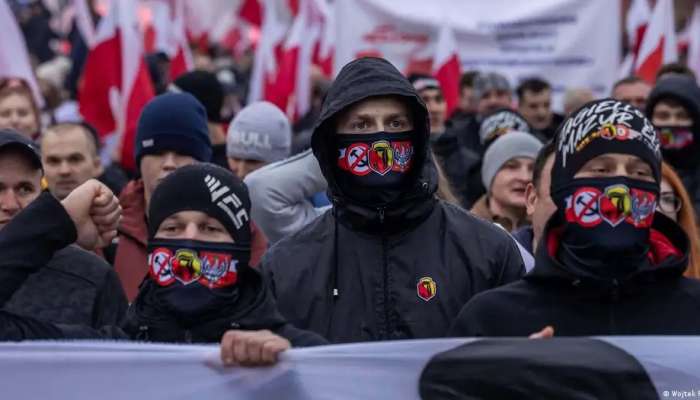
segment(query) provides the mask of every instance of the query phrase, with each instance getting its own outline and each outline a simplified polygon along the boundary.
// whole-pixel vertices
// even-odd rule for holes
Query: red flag
[[[251,76],[248,103],[271,98],[278,87],[276,83],[277,79],[279,62],[282,58],[282,47],[292,22],[292,15],[287,3],[274,0],[262,0],[263,15],[259,42],[256,49],[254,63]],[[291,54],[286,57],[290,58]]]
[[[144,61],[141,36],[136,17],[136,0],[121,0],[112,2],[110,12],[101,20],[97,30],[94,47],[90,49],[83,70],[82,81],[79,88],[79,109],[85,120],[96,127],[105,143],[114,149],[113,156],[127,169],[131,171],[135,170],[133,153],[136,125],[142,108],[154,95],[154,89]]]
[[[262,15],[261,6],[258,0],[243,0],[238,12],[239,19],[243,20],[255,26],[261,26],[262,20]]]
[[[457,106],[459,102],[459,85],[461,74],[456,42],[454,34],[447,24],[444,24],[440,31],[433,60],[433,74],[440,84],[447,106],[447,115],[449,116]]]
[[[636,74],[648,82],[653,84],[655,80],[655,74],[663,64],[676,61],[678,59],[673,6],[672,0],[657,0],[639,50],[636,66]]]
[[[168,54],[171,59],[169,72],[171,81],[183,74],[194,69],[194,64],[187,37],[185,26],[185,7],[184,0],[175,0],[172,11],[173,18],[170,30],[170,46]]]
[[[43,107],[44,101],[39,89],[29,60],[29,56],[24,38],[21,32],[13,14],[6,1],[0,2],[0,24],[3,28],[3,32],[0,36],[0,78],[18,78],[26,82],[34,95],[35,102],[39,108]]]
[[[626,32],[631,52],[635,57],[638,53],[651,16],[651,10],[648,3],[648,0],[632,0],[631,4],[626,17]]]

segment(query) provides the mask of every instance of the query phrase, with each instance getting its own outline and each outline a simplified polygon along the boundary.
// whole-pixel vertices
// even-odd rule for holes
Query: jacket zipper
[[[385,209],[383,208],[378,208],[379,220],[382,226],[381,231],[382,249],[383,271],[383,289],[384,311],[384,321],[385,333],[383,339],[389,339],[391,335],[390,313],[389,304],[388,272],[387,238],[384,231]]]

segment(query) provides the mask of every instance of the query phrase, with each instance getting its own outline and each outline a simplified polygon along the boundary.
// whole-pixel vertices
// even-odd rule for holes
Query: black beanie
[[[203,104],[206,110],[209,121],[216,122],[221,122],[221,111],[224,99],[224,90],[222,85],[217,78],[215,74],[207,71],[196,70],[181,75],[172,83],[171,90],[176,91],[182,91],[192,94],[197,100]]]
[[[656,182],[660,182],[661,156],[659,139],[654,127],[641,111],[629,104],[611,99],[603,99],[587,103],[569,116],[560,126],[557,133],[557,144],[551,182],[551,193],[555,193],[573,179],[575,174],[590,160],[600,155],[608,153],[619,153],[637,156],[649,164]]]
[[[135,159],[138,167],[142,156],[150,154],[157,154],[163,151],[170,150],[184,155],[188,155],[201,162],[210,162],[212,155],[212,150],[204,108],[193,96],[185,93],[167,93],[157,96],[149,101],[143,109],[138,122],[135,149]]]
[[[148,222],[149,238],[153,238],[163,220],[180,211],[200,211],[219,221],[231,235],[235,243],[243,245],[249,245],[251,241],[251,235],[249,218],[251,203],[246,185],[230,171],[215,165],[207,163],[201,163],[181,167],[170,174],[158,185],[151,198],[148,213]]]

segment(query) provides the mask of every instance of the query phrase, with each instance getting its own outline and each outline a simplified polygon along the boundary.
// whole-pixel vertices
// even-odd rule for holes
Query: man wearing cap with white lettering
[[[228,130],[226,143],[228,164],[233,173],[242,179],[249,173],[266,165],[287,158],[290,154],[291,148],[292,134],[289,121],[285,114],[275,105],[264,101],[249,104],[239,112],[232,121]]]
[[[166,93],[153,99],[144,107],[139,121],[135,146],[135,158],[141,177],[129,183],[120,196],[120,202],[123,208],[123,216],[119,229],[119,240],[114,266],[130,302],[134,300],[139,286],[147,273],[147,228],[146,213],[153,191],[164,178],[180,167],[200,162],[210,162],[212,155],[212,151],[205,109],[195,97],[186,93]],[[252,255],[251,265],[255,265],[262,254],[258,249]]]

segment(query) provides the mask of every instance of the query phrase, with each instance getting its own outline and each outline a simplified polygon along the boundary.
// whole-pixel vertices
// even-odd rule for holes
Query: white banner
[[[514,87],[525,78],[536,76],[546,78],[553,86],[555,109],[561,110],[564,92],[568,88],[590,88],[596,97],[608,96],[612,85],[616,79],[621,57],[620,4],[618,0],[487,0],[402,0],[335,0],[335,10],[338,23],[335,64],[336,72],[345,64],[361,55],[373,55],[385,57],[404,72],[412,70],[426,70],[435,49],[440,27],[448,23],[454,30],[463,70],[497,71],[508,77]]]
[[[69,399],[74,400],[147,399],[151,400],[200,399],[269,399],[304,400],[323,399],[350,400],[363,399],[404,400],[419,399],[418,382],[422,370],[434,355],[471,341],[467,339],[437,339],[326,346],[291,350],[283,354],[279,363],[275,367],[255,368],[221,367],[218,346],[171,345],[101,342],[32,342],[0,344],[0,371],[3,399]],[[700,337],[606,337],[601,339],[634,356],[650,376],[659,394],[666,398],[694,390],[700,399]],[[561,346],[562,342],[550,340],[553,346]]]

